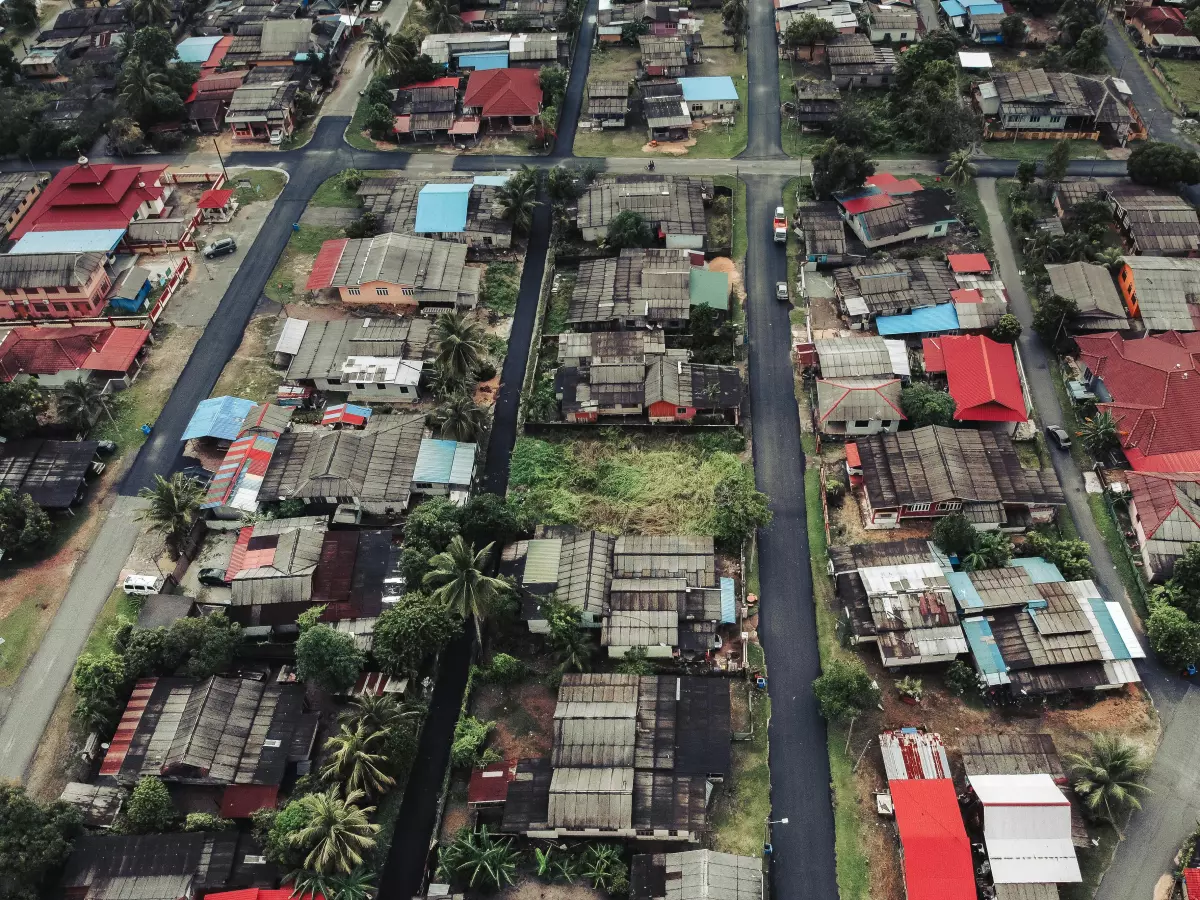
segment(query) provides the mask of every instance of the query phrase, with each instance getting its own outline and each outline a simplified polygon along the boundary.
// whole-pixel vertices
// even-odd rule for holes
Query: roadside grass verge
[[[268,401],[274,398],[284,373],[271,365],[271,354],[268,349],[269,340],[276,324],[273,316],[263,316],[252,321],[244,333],[240,345],[223,370],[214,388],[213,396],[236,396],[260,402]]]
[[[283,304],[292,302],[304,294],[304,281],[321,246],[325,241],[345,236],[344,229],[336,226],[319,226],[300,224],[298,229],[293,232],[264,289],[264,293],[273,301]]]
[[[1124,41],[1132,57],[1143,72],[1166,109],[1177,115],[1181,113],[1179,106],[1164,86],[1151,70],[1150,66],[1143,57],[1124,26],[1119,22],[1115,22],[1116,30]]]
[[[703,131],[693,133],[697,143],[688,151],[688,157],[725,158],[733,158],[745,150],[748,143],[748,96],[747,83],[744,64],[741,73],[725,73],[732,75],[740,103],[740,108],[734,119],[733,126],[713,125]]]
[[[250,203],[274,200],[283,190],[287,181],[286,175],[281,171],[273,169],[253,169],[239,172],[231,176],[230,180],[235,188],[235,198],[240,206],[244,206]]]
[[[1128,594],[1139,614],[1144,617],[1148,615],[1145,600],[1145,584],[1138,569],[1133,566],[1121,531],[1103,496],[1096,494],[1088,494],[1088,503],[1097,526],[1113,559],[1114,565],[1126,588]]]
[[[714,177],[714,184],[730,189],[733,193],[732,228],[732,253],[735,261],[743,261],[747,252],[748,241],[746,215],[746,185],[735,176],[721,175]]]
[[[518,299],[520,274],[517,264],[513,262],[493,262],[488,264],[482,280],[480,302],[488,309],[501,316],[512,316],[515,312]]]
[[[543,337],[557,335],[567,330],[567,317],[569,309],[569,304],[577,279],[577,274],[574,269],[555,273],[552,284],[551,292],[545,315],[542,332]]]
[[[347,189],[343,183],[342,174],[340,173],[323,182],[318,188],[309,202],[309,206],[328,208],[347,208],[356,209],[361,206],[361,201],[357,194]]]
[[[119,583],[111,593],[95,622],[85,644],[83,652],[97,654],[112,650],[113,633],[122,620],[136,621],[141,606],[140,601],[126,595]]]
[[[40,642],[40,637],[50,622],[48,607],[50,601],[49,590],[40,590],[32,596],[26,598],[0,621],[0,637],[5,641],[0,647],[0,687],[8,687],[15,683],[30,657]]]
[[[752,691],[753,737],[748,741],[735,741],[732,745],[732,789],[719,796],[714,813],[714,849],[722,852],[760,858],[771,812],[768,732],[771,709],[770,699],[765,691]],[[766,672],[765,661],[761,646],[751,643],[748,649],[750,667]]]
[[[1009,141],[985,141],[981,147],[983,152],[992,158],[1013,159],[1023,161],[1042,161],[1046,159],[1053,148],[1060,141],[1052,140],[1023,140]],[[1095,141],[1071,140],[1071,159],[1103,159],[1107,157],[1100,145]]]

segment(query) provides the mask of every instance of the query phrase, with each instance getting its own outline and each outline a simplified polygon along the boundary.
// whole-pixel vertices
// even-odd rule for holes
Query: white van
[[[134,574],[127,577],[123,584],[124,593],[128,596],[148,596],[160,593],[165,581],[164,577],[160,575],[142,574]]]

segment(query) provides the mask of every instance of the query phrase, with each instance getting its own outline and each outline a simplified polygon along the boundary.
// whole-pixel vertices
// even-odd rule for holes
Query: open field
[[[345,236],[345,229],[335,226],[317,226],[300,224],[298,230],[294,231],[267,283],[264,291],[269,298],[280,303],[291,303],[305,296],[305,283],[322,244],[326,241]]]
[[[1182,101],[1192,109],[1200,108],[1200,61],[1190,60],[1175,60],[1162,58],[1157,61],[1158,66],[1165,76],[1172,88]],[[1151,82],[1156,83],[1156,79],[1150,75]]]
[[[252,169],[236,173],[229,179],[235,190],[235,198],[240,206],[244,206],[249,203],[274,200],[282,191],[288,179],[284,172],[274,169]]]

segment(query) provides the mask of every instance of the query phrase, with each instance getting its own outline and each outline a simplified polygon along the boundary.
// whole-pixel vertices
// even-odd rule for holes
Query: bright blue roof
[[[413,477],[414,482],[428,484],[469,485],[471,481],[477,445],[473,443],[461,443],[452,440],[427,439],[422,440],[419,450]]]
[[[20,239],[9,252],[12,255],[48,253],[92,252],[109,253],[116,247],[125,233],[125,228],[117,229],[68,230],[60,231],[29,232]]]
[[[996,14],[1004,14],[1005,10],[1002,4],[996,3],[989,3],[985,4],[976,4],[970,6],[970,13],[973,15]]]
[[[213,49],[222,38],[221,36],[189,37],[180,42],[175,49],[181,62],[193,64],[202,64],[208,61]]]
[[[509,55],[507,51],[500,52],[469,52],[458,54],[457,59],[459,68],[472,68],[478,71],[507,68],[509,64]]]
[[[503,186],[507,184],[511,176],[503,175],[477,175],[473,177],[473,184],[483,186]]]
[[[731,577],[721,577],[720,581],[721,599],[721,624],[736,624],[737,620],[736,599],[735,583]]]
[[[908,314],[876,317],[877,333],[882,336],[933,333],[956,331],[959,327],[958,319],[953,303],[919,308]]]
[[[1006,665],[997,645],[986,618],[976,617],[963,620],[962,625],[977,666],[985,675],[1002,675],[1006,673]]]
[[[351,415],[360,416],[366,419],[370,418],[372,414],[372,409],[368,407],[351,404],[347,403],[345,406],[345,413]]]
[[[983,601],[970,579],[968,574],[964,572],[949,572],[945,576],[954,597],[961,610],[983,609]]]
[[[1126,644],[1111,614],[1109,605],[1101,598],[1088,598],[1088,603],[1112,652],[1115,659],[1122,660],[1128,660],[1134,658]]]
[[[229,396],[223,396],[202,401],[197,407],[184,432],[182,439],[213,438],[232,441],[236,439],[246,416],[255,404],[251,400]]]
[[[427,184],[419,191],[416,219],[414,231],[418,233],[440,233],[461,232],[465,230],[469,197],[473,184],[469,182],[449,184]]]
[[[1020,557],[1011,559],[1009,566],[1024,568],[1034,584],[1066,582],[1066,580],[1056,565],[1040,557]]]
[[[965,11],[964,7],[956,0],[943,0],[940,4],[941,9],[950,17],[955,17],[964,15]]]
[[[730,76],[708,76],[704,77],[682,77],[677,79],[682,90],[684,101],[691,102],[737,100],[738,96],[733,80]]]

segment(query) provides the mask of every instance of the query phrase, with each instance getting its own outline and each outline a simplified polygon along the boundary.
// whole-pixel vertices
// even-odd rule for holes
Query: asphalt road
[[[774,4],[765,0],[752,0],[749,4],[749,32],[746,39],[747,66],[749,75],[748,88],[748,142],[746,151],[738,159],[770,157],[798,165],[799,161],[789,160],[782,151],[781,142],[778,41],[775,20]]]

